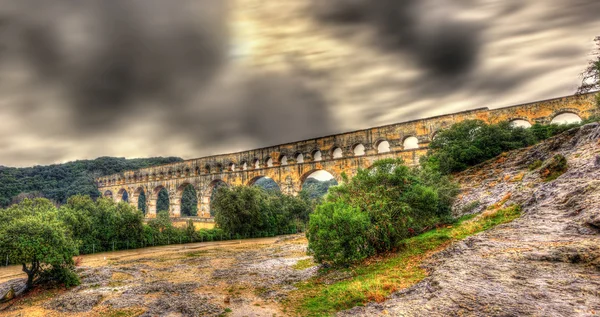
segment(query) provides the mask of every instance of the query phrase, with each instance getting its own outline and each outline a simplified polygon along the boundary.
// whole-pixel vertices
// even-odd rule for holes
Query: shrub
[[[375,252],[368,238],[372,228],[369,215],[359,209],[347,205],[342,202],[327,202],[317,207],[317,208],[310,218],[307,234],[309,241],[308,249],[314,254],[315,261],[322,263],[328,263],[339,266],[363,260]]]
[[[358,171],[355,177],[341,185],[331,188],[324,204],[320,205],[310,218],[308,240],[313,246],[319,236],[314,233],[314,228],[327,227],[334,231],[331,235],[358,234],[354,231],[346,232],[347,228],[340,224],[329,224],[326,215],[332,215],[337,208],[347,207],[367,215],[369,220],[367,229],[360,238],[355,236],[336,239],[343,241],[354,239],[367,240],[366,250],[372,250],[377,253],[385,252],[394,249],[404,239],[428,229],[451,218],[451,206],[458,191],[456,185],[450,182],[448,178],[441,175],[438,171],[427,168],[421,169],[411,169],[404,165],[402,160],[387,159],[374,163],[371,169]],[[324,248],[313,249],[315,258],[338,265],[352,263],[366,254],[361,250],[358,257],[349,251],[334,257]],[[341,259],[341,255],[349,255],[345,262]],[[354,244],[346,247],[355,248]]]
[[[77,253],[77,247],[64,224],[58,219],[56,207],[47,199],[38,199],[32,200],[26,199],[20,203],[0,212],[0,250],[6,253],[11,261],[22,265],[24,271],[27,275],[26,289],[30,289],[35,284],[52,279],[70,286],[78,283],[78,279],[71,270],[74,264],[73,258]]]

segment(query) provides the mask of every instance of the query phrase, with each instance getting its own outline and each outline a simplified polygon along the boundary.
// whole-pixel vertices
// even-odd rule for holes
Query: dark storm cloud
[[[410,53],[415,60],[425,69],[436,75],[447,76],[455,76],[468,72],[477,63],[480,46],[480,42],[478,38],[481,25],[454,19],[450,0],[446,2],[439,2],[434,5],[445,7],[437,10],[448,10],[447,14],[442,14],[430,17],[428,12],[433,11],[426,6],[426,2],[414,0],[333,0],[325,1],[313,0],[313,11],[320,20],[327,23],[348,24],[363,24],[370,25],[376,29],[377,42],[387,49],[397,50]]]
[[[0,2],[0,52],[0,69],[15,67],[28,78],[26,93],[34,95],[43,90],[50,90],[61,97],[42,104],[38,103],[41,98],[27,98],[12,110],[36,125],[59,125],[65,127],[56,129],[61,138],[87,138],[91,140],[102,135],[108,136],[120,131],[123,135],[129,127],[154,122],[146,137],[154,141],[150,146],[160,147],[173,140],[168,134],[178,135],[176,142],[191,144],[200,153],[205,154],[221,143],[233,142],[241,136],[252,145],[265,145],[328,133],[332,124],[320,92],[307,87],[292,74],[256,74],[230,66],[227,1],[199,0],[178,0],[176,6],[172,1],[156,0],[5,0]],[[64,111],[66,117],[60,123],[43,118],[43,107]],[[231,82],[220,81],[225,76],[236,78]],[[0,75],[0,83],[11,79]]]

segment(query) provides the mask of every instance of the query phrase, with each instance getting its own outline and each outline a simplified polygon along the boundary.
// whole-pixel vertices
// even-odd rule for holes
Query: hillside
[[[86,194],[96,198],[100,195],[94,183],[94,177],[113,174],[128,170],[137,169],[180,161],[182,158],[172,157],[162,157],[138,159],[130,159],[110,157],[103,157],[93,160],[83,160],[46,166],[37,166],[25,168],[14,168],[0,166],[0,207],[4,207],[12,203],[19,196],[41,196],[52,200],[60,204],[65,203],[68,197],[77,194]]]
[[[435,255],[424,263],[429,276],[415,286],[396,293],[384,302],[355,308],[340,314],[346,316],[370,316],[374,315],[411,316],[589,316],[597,314],[600,308],[600,215],[600,124],[594,123],[569,131],[533,147],[508,153],[457,175],[463,191],[454,209],[460,213],[485,212],[488,207],[515,204],[522,205],[523,216],[512,222],[466,239]],[[564,174],[551,175],[557,154],[566,157],[568,168]]]

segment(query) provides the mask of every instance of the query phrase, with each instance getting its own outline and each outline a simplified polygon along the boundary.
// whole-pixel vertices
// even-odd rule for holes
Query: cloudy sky
[[[600,35],[600,0],[285,0],[237,0],[233,1],[195,0],[155,0],[0,0],[0,166],[27,166],[106,156],[133,157],[164,156],[196,157],[246,149],[486,106],[492,108],[573,94],[594,48],[593,38]]]

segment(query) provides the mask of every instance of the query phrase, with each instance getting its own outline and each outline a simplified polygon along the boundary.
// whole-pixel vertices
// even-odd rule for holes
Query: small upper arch
[[[362,156],[366,154],[365,147],[362,143],[357,143],[359,144],[355,144],[352,149],[353,149],[354,155],[355,156]]]
[[[409,136],[403,139],[403,146],[404,150],[418,149],[419,147],[419,142],[416,136]]]
[[[385,140],[386,139],[382,139],[376,142],[377,152],[378,153],[387,153],[391,151],[390,145],[389,141]]]
[[[331,157],[334,159],[343,158],[343,151],[340,147],[336,146],[334,146],[331,151]]]

